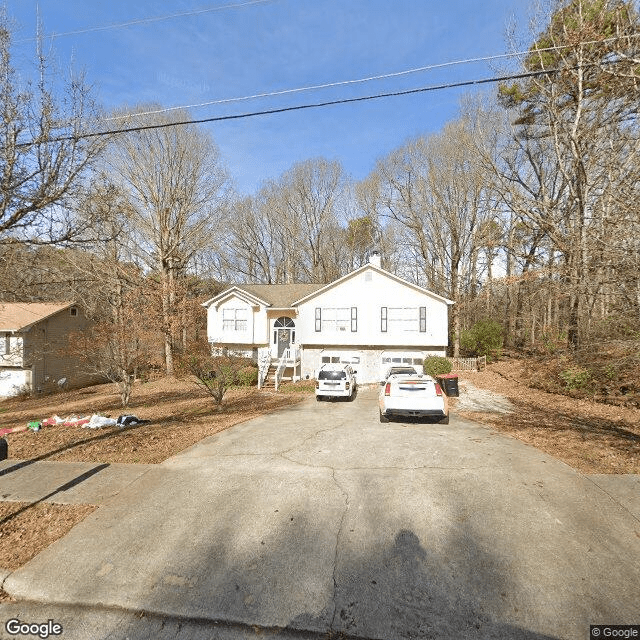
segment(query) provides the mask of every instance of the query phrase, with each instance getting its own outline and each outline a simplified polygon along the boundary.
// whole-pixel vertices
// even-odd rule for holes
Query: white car
[[[350,365],[342,364],[324,364],[316,373],[316,387],[315,391],[316,399],[320,400],[325,397],[339,397],[352,398],[356,385],[356,380],[354,372]]]
[[[431,377],[425,374],[418,373],[413,367],[392,367],[387,373],[386,378],[381,383],[379,399],[380,422],[387,423],[391,417],[425,417],[434,418],[442,424],[449,424],[448,400],[439,384]]]

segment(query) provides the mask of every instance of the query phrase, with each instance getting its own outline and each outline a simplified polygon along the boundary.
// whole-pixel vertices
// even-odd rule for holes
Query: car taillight
[[[389,396],[390,394],[391,384],[389,383],[387,383],[385,387],[385,396]]]
[[[345,387],[347,391],[350,387],[350,383],[348,381],[345,383]]]
[[[319,381],[316,381],[315,386],[316,389],[319,389]]]
[[[439,384],[437,383],[435,383],[435,391],[437,396],[442,396],[442,390]]]

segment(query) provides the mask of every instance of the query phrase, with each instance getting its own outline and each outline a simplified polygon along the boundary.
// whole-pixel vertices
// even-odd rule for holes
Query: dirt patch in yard
[[[0,502],[0,555],[2,568],[13,571],[24,564],[53,542],[64,535],[76,524],[94,511],[96,507],[91,505],[65,505],[45,503]]]
[[[496,430],[524,441],[557,458],[584,473],[640,474],[640,410],[609,405],[545,392],[527,386],[526,361],[506,360],[489,365],[483,372],[460,373],[461,398],[453,401],[452,408],[457,414],[490,426]],[[486,394],[499,394],[499,407],[504,408],[504,398],[511,404],[511,411],[491,410],[491,397]],[[474,407],[475,396],[480,397]]]
[[[250,388],[229,390],[220,408],[187,380],[163,379],[143,384],[136,384],[131,404],[125,411],[119,405],[119,397],[114,385],[102,385],[39,399],[23,401],[13,400],[0,402],[0,429],[24,426],[30,421],[44,419],[56,415],[62,418],[98,414],[115,418],[124,413],[133,414],[149,423],[125,428],[107,427],[96,429],[60,425],[43,427],[39,432],[28,431],[7,435],[10,458],[116,463],[159,463],[205,438],[237,424],[276,409],[298,402],[306,396],[300,393],[277,393]]]

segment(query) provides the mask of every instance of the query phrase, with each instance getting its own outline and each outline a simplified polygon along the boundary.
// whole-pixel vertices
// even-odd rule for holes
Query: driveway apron
[[[62,613],[81,606],[63,638],[81,638],[88,627],[92,638],[147,637],[132,627],[130,612],[144,612],[148,620],[181,620],[181,624],[215,625],[217,637],[279,637],[279,629],[298,630],[303,638],[338,632],[352,638],[588,638],[590,624],[638,623],[640,596],[640,520],[594,481],[530,446],[453,415],[449,425],[396,422],[379,424],[375,389],[362,389],[353,402],[305,402],[239,425],[210,438],[142,474],[53,545],[4,580],[5,591]],[[105,611],[100,625],[86,622],[99,607]],[[9,613],[19,602],[0,609]]]

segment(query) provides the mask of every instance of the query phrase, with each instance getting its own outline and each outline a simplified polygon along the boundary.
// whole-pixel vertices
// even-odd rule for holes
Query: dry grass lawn
[[[158,463],[211,435],[262,414],[299,401],[313,391],[310,384],[291,385],[282,393],[246,389],[229,391],[221,409],[187,381],[165,379],[136,385],[131,405],[126,411],[151,422],[137,427],[90,429],[58,426],[8,435],[10,457],[14,459],[36,459],[101,462]],[[545,392],[527,387],[527,373],[521,361],[505,360],[489,366],[485,371],[460,375],[476,386],[508,397],[516,408],[512,414],[459,412],[462,416],[478,421],[498,431],[520,439],[563,461],[583,473],[640,473],[640,410],[611,406]],[[16,569],[67,532],[96,508],[91,505],[33,504],[0,502],[0,568]],[[115,417],[122,413],[117,392],[113,385],[102,385],[34,400],[0,402],[0,428],[11,428],[55,415],[62,417],[98,413]],[[0,600],[9,598],[0,589]]]
[[[41,398],[23,400],[13,399],[0,401],[0,429],[24,426],[30,421],[45,419],[54,415],[61,417],[90,415],[94,413],[114,417],[127,412],[150,422],[143,425],[123,428],[111,427],[94,430],[75,426],[47,426],[37,432],[27,431],[7,435],[10,459],[122,463],[158,463],[196,443],[206,437],[270,411],[301,401],[309,392],[308,384],[288,385],[286,394],[252,389],[229,390],[220,408],[191,382],[173,379],[163,379],[136,385],[130,406],[125,411],[120,407],[117,389],[112,385],[101,385]],[[0,502],[0,568],[15,570],[63,535],[97,507],[91,505],[68,505],[45,503]],[[0,589],[0,601],[10,599]]]
[[[593,401],[544,392],[527,386],[528,374],[525,361],[515,360],[504,360],[488,366],[483,372],[465,373],[460,376],[477,387],[496,392],[510,399],[516,410],[511,414],[460,412],[461,415],[487,425],[496,430],[522,440],[559,459],[583,473],[592,474],[600,473],[629,474],[640,474],[640,410],[598,403]]]
[[[94,429],[60,425],[43,427],[39,432],[27,431],[8,435],[9,457],[15,459],[42,459],[68,461],[83,461],[113,463],[159,463],[206,437],[262,414],[299,401],[306,396],[299,393],[278,393],[248,388],[228,391],[220,408],[190,381],[166,378],[146,383],[136,383],[130,406],[124,411],[119,404],[119,396],[114,385],[101,385],[41,398],[22,401],[14,399],[0,402],[0,429],[23,426],[33,420],[41,420],[56,415],[62,418],[98,414],[115,418],[124,413],[136,415],[139,419],[150,420],[149,424],[123,428],[113,427]]]

